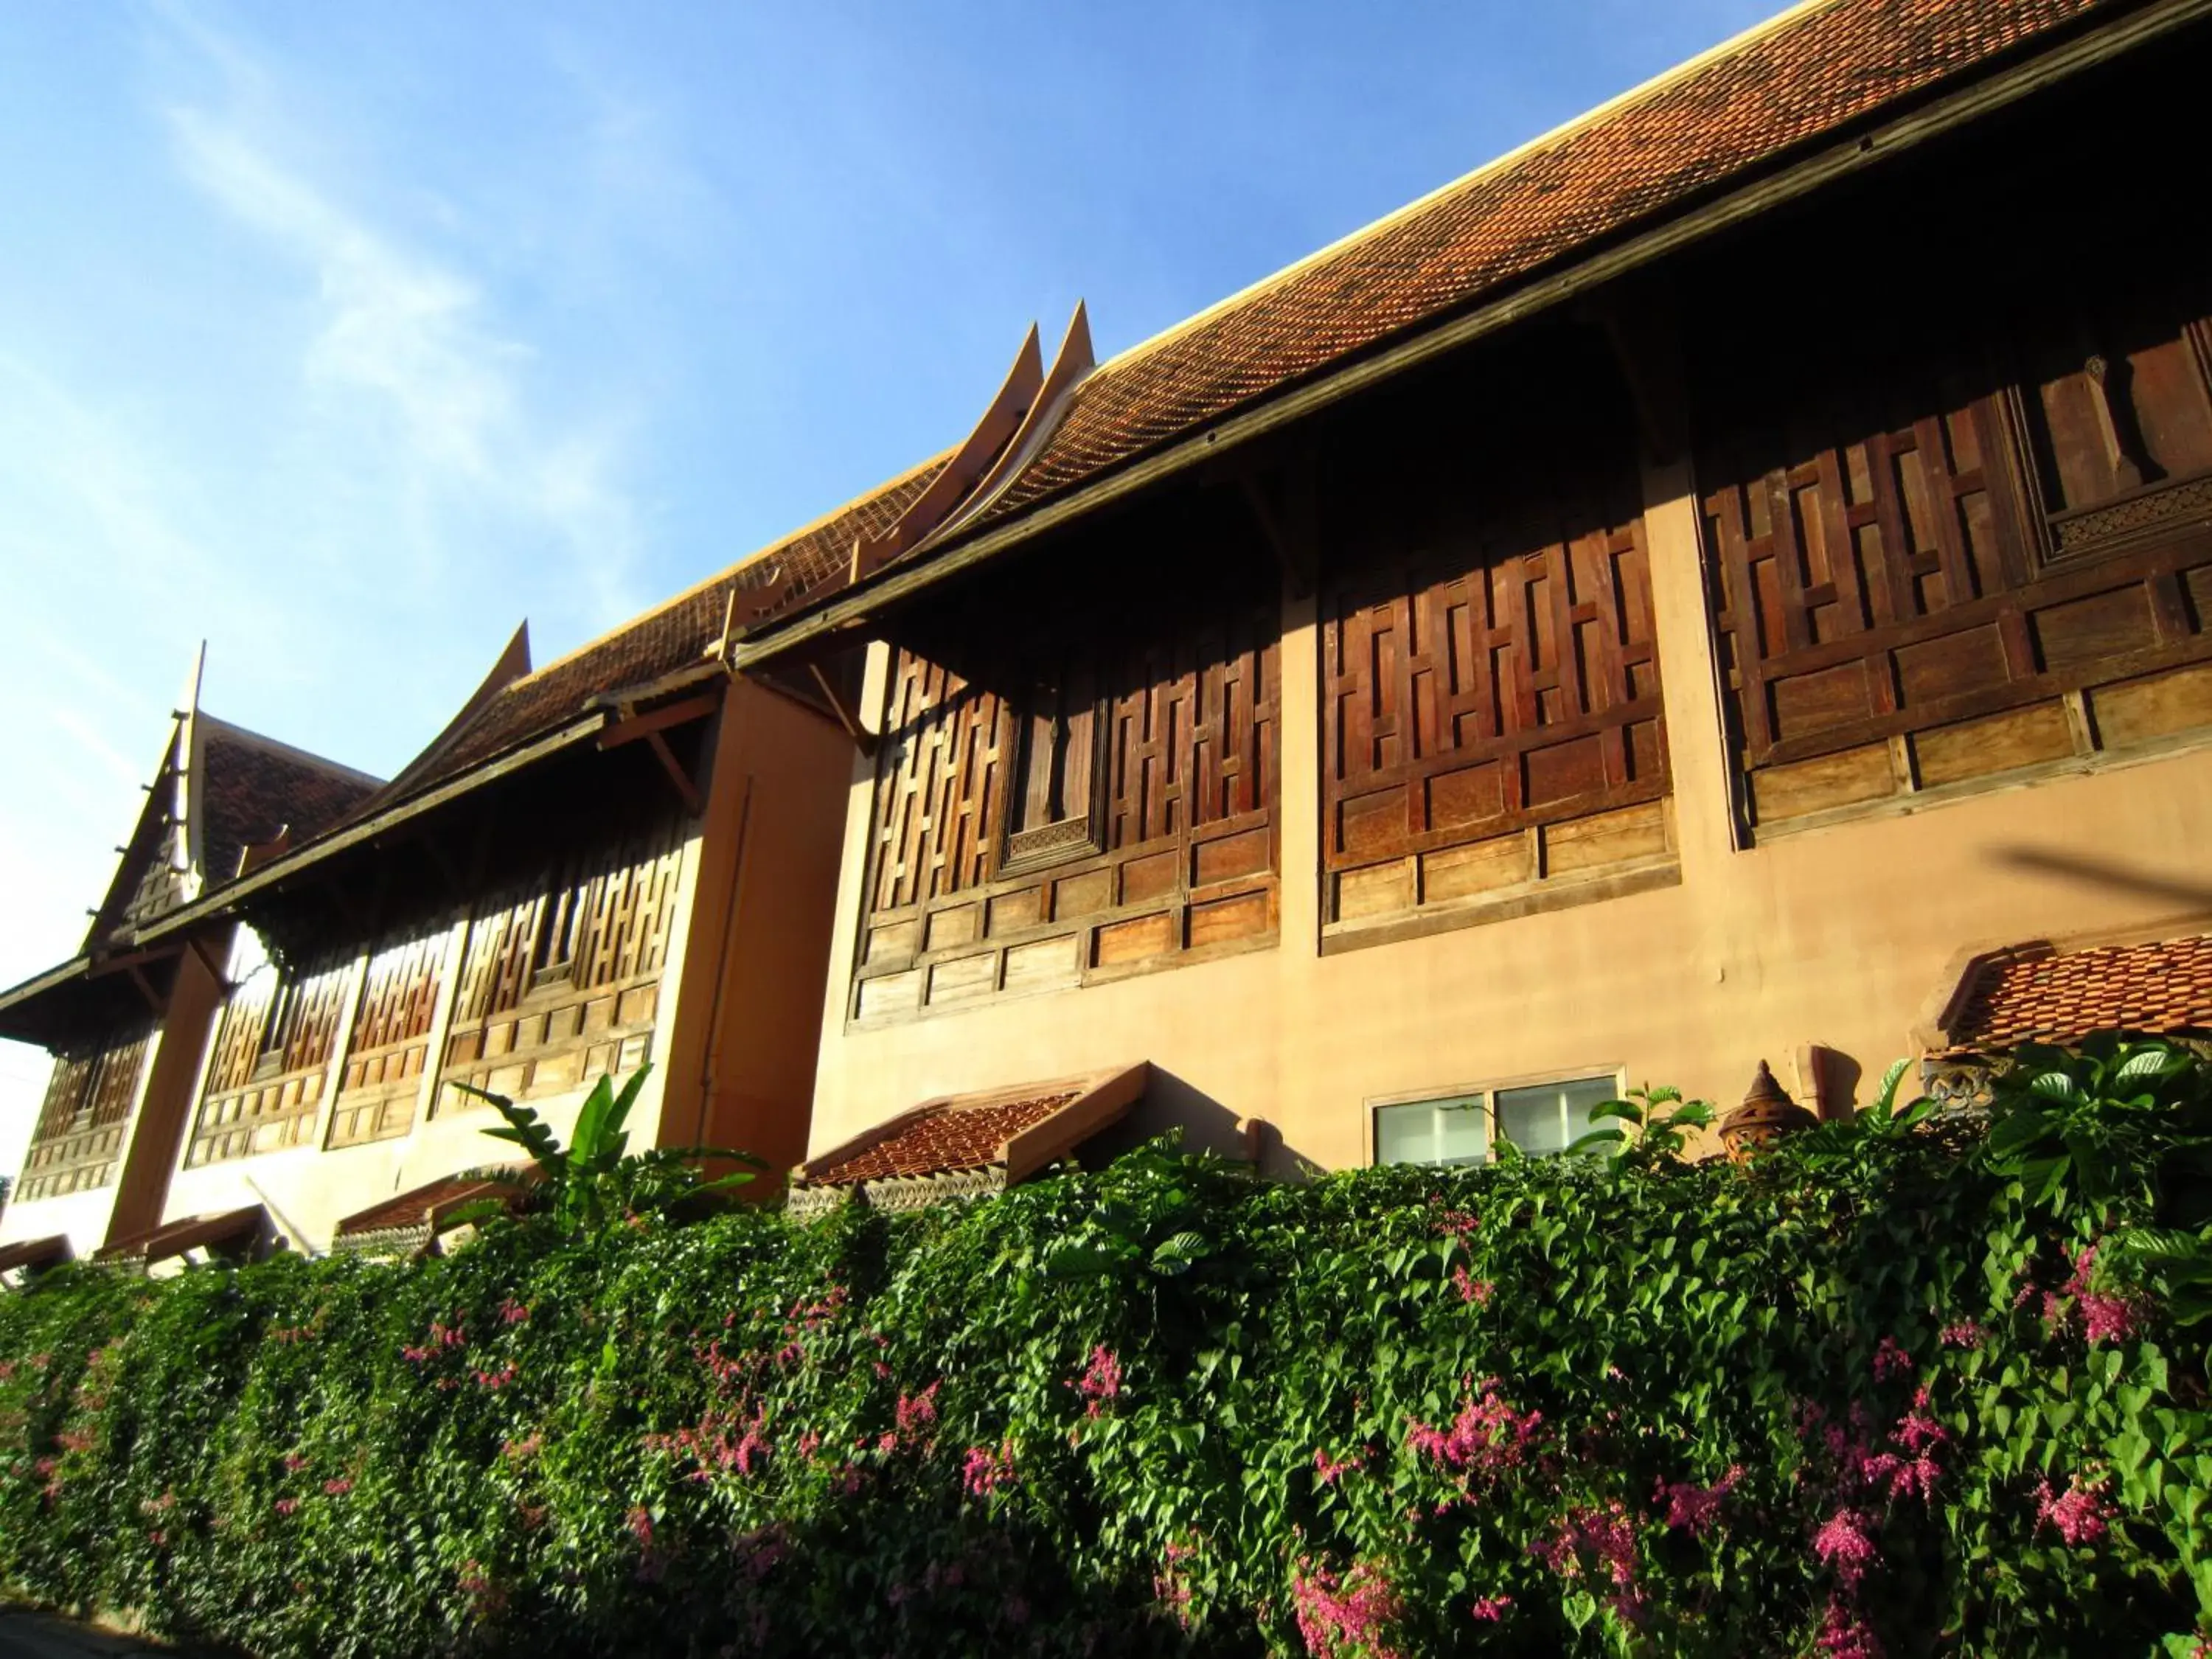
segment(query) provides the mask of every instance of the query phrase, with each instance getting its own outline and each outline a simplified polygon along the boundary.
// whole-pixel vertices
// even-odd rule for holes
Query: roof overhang
[[[1080,1144],[1126,1114],[1144,1094],[1149,1080],[1149,1063],[924,1101],[807,1161],[793,1172],[787,1209],[797,1219],[812,1218],[856,1198],[875,1208],[907,1211],[946,1198],[988,1195],[1017,1184],[1070,1154]],[[1042,1114],[948,1161],[932,1161],[927,1152],[946,1121],[991,1114],[1014,1103],[1051,1103]],[[878,1172],[850,1176],[842,1171],[856,1164]],[[914,1142],[919,1158],[902,1155],[902,1144]],[[886,1155],[864,1162],[871,1152]]]
[[[181,940],[151,947],[110,953],[80,955],[0,993],[0,1038],[53,1047],[86,1033],[137,1018],[154,1018],[166,1005],[169,969],[185,947]]]
[[[1814,148],[1622,237],[1614,238],[1457,313],[1274,392],[1006,521],[863,578],[825,599],[801,604],[733,644],[732,665],[743,672],[796,653],[850,646],[878,615],[996,558],[1288,428],[1295,422],[1475,342],[1580,299],[1699,242],[1873,167],[2212,15],[2212,0],[2157,0],[2112,16],[1967,84],[1911,105],[1901,114],[1844,128]]]
[[[353,851],[371,848],[392,834],[487,787],[597,738],[602,749],[617,745],[631,726],[646,734],[708,716],[717,707],[729,672],[720,662],[705,662],[641,684],[593,695],[578,714],[554,729],[272,859],[196,902],[181,907],[140,931],[137,938],[144,945],[174,938],[212,921],[237,915],[248,902],[300,879],[316,866]]]
[[[526,1173],[520,1168],[502,1178],[458,1175],[441,1177],[343,1218],[333,1231],[332,1252],[378,1256],[413,1256],[429,1251],[441,1235],[465,1220],[464,1213],[485,1202],[499,1202],[510,1208],[520,1195],[515,1179]]]
[[[198,1249],[216,1254],[246,1254],[253,1249],[267,1230],[269,1218],[264,1206],[256,1204],[222,1212],[185,1218],[110,1243],[94,1253],[95,1261],[144,1268]]]
[[[18,1241],[0,1247],[0,1274],[21,1270],[28,1273],[69,1260],[71,1253],[70,1243],[66,1235],[54,1235],[40,1238]]]
[[[557,730],[464,774],[284,854],[200,899],[168,914],[140,933],[140,939],[149,942],[173,938],[216,920],[234,916],[246,901],[299,878],[311,868],[347,851],[372,845],[388,834],[494,781],[597,736],[613,717],[609,710],[595,710]]]

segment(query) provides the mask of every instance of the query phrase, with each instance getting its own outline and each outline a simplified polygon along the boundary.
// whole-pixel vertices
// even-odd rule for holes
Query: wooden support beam
[[[1648,459],[1655,465],[1668,465],[1683,453],[1689,443],[1687,402],[1680,348],[1671,303],[1665,295],[1649,291],[1639,294],[1595,298],[1585,304],[1582,314],[1602,331],[1629,394]]]
[[[817,663],[811,661],[805,665],[829,708],[842,728],[864,756],[872,756],[876,746],[874,736],[860,723],[859,710],[848,707]]]
[[[652,738],[669,728],[702,719],[713,713],[720,700],[716,695],[704,693],[640,714],[626,707],[619,710],[619,718],[599,734],[597,746],[604,751],[627,743]]]
[[[703,816],[705,805],[703,798],[695,781],[678,761],[661,732],[656,729],[645,733],[645,739],[678,793],[688,812],[694,817]]]
[[[127,969],[129,975],[153,1014],[158,1017],[166,1012],[166,1004],[139,966],[133,964]]]
[[[1301,446],[1297,453],[1264,471],[1241,468],[1236,475],[1238,486],[1284,575],[1291,598],[1310,598],[1317,588],[1319,575],[1319,538],[1316,459],[1310,446]]]
[[[187,937],[186,946],[200,962],[214,981],[221,995],[227,997],[235,988],[210,951],[204,939],[197,934]]]
[[[465,901],[470,896],[470,889],[462,872],[445,848],[440,837],[434,833],[424,833],[417,840],[441,878],[451,897],[457,902]]]

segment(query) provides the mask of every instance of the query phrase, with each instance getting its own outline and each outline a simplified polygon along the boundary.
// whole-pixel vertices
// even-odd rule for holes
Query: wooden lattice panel
[[[672,819],[648,834],[570,858],[504,905],[471,920],[455,1013],[441,1071],[441,1083],[462,1083],[513,1097],[566,1091],[605,1073],[626,1073],[645,1062],[659,1013],[661,975],[675,915],[682,860],[683,828]],[[479,1104],[459,1091],[441,1088],[434,1112],[447,1113]]]
[[[2138,315],[2125,327],[2067,331],[2062,345],[2002,353],[2014,380],[1969,396],[1964,374],[1851,397],[1809,398],[1790,422],[1762,422],[1749,436],[1710,445],[1699,459],[1705,534],[1751,823],[1824,822],[1929,790],[1981,787],[1990,780],[2078,763],[2106,750],[2174,742],[2212,725],[2212,384],[2202,322],[2147,328]],[[2114,332],[2135,344],[2103,356],[2080,343]]]
[[[57,1058],[15,1196],[23,1201],[103,1187],[113,1179],[144,1066],[151,1034],[139,1032],[118,1036],[93,1051]]]
[[[322,1098],[353,963],[346,960],[289,975],[272,967],[251,975],[227,1000],[210,1071],[185,1152],[187,1169],[301,1145],[309,1140]]]
[[[1640,516],[1617,502],[1611,509],[1510,529],[1456,520],[1420,558],[1366,558],[1332,592],[1325,619],[1323,836],[1328,925],[1365,927],[1418,913],[1474,919],[1596,875],[1671,863],[1667,752],[1651,617],[1648,557]]]
[[[1068,986],[1193,960],[1272,940],[1278,925],[1276,836],[1279,659],[1273,614],[1260,612],[1128,656],[1097,672],[1099,797],[1094,821],[1071,821],[1067,857],[1025,836],[1015,870],[1006,869],[1012,771],[1019,750],[1020,701],[973,684],[904,651],[894,657],[875,796],[867,914],[850,1012],[866,1021],[960,1006],[999,994]]]
[[[399,1136],[411,1127],[441,990],[448,932],[443,928],[386,947],[369,958],[325,1144],[333,1148]]]

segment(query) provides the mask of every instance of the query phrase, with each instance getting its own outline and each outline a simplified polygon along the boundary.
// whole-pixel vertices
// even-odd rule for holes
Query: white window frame
[[[1363,1107],[1365,1162],[1369,1167],[1379,1167],[1377,1122],[1380,1110],[1388,1107],[1437,1103],[1480,1097],[1486,1127],[1486,1154],[1482,1164],[1466,1167],[1487,1167],[1495,1163],[1494,1149],[1498,1143],[1497,1095],[1527,1087],[1554,1086],[1601,1079],[1611,1081],[1614,1098],[1624,1097],[1626,1065],[1600,1063],[1583,1067],[1562,1067],[1475,1083],[1442,1085],[1365,1097]],[[1457,1167],[1447,1165],[1407,1164],[1395,1167]]]

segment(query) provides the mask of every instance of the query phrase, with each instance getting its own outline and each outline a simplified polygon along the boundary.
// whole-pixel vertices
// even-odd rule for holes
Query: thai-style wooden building
[[[310,1249],[423,1243],[487,1154],[467,1083],[569,1110],[592,1078],[652,1061],[654,1136],[743,1145],[795,1171],[799,1208],[975,1192],[1163,1127],[1276,1170],[1564,1147],[1591,1103],[1649,1079],[1730,1101],[1764,1061],[1810,1108],[1842,1112],[1895,1054],[1921,1054],[1940,1081],[1996,1042],[2114,1024],[2212,1030],[2212,270],[2190,179],[2203,171],[2194,98],[2212,65],[2212,0],[1814,0],[1103,364],[1080,307],[1048,362],[1034,330],[974,430],[945,453],[560,662],[533,672],[520,640],[453,723],[400,776],[317,815],[264,811],[241,855],[149,902],[110,896],[93,949],[0,1000],[0,1030],[56,1048],[58,1100],[0,1238],[157,1258],[257,1224]]]
[[[1100,366],[1079,320],[1057,371],[933,528],[854,558],[746,619],[739,672],[820,659],[872,641],[812,1123],[817,1178],[912,1105],[1149,1062],[1147,1100],[1100,1145],[1163,1127],[1276,1169],[1564,1146],[1596,1101],[1650,1079],[1733,1102],[1765,1059],[1809,1106],[1837,1112],[1896,1054],[1962,1053],[1990,961],[2100,964],[2121,981],[2044,1007],[2042,1031],[2080,1035],[2100,1007],[2162,1030],[2212,1029],[2212,984],[2167,978],[2212,903],[2212,263],[2191,200],[2203,155],[2191,109],[2212,58],[2205,6],[2038,0],[1826,0],[1796,9]]]
[[[654,1067],[632,1121],[635,1144],[738,1146],[782,1168],[803,1158],[849,741],[824,676],[731,678],[720,657],[733,592],[726,575],[535,672],[520,631],[474,697],[401,775],[384,784],[190,714],[84,954],[0,997],[0,1031],[55,1050],[53,1090],[15,1200],[0,1219],[0,1269],[68,1255],[156,1263],[191,1250],[422,1247],[471,1183],[456,1178],[513,1155],[480,1132],[499,1119],[463,1085],[526,1101],[562,1133],[596,1079]],[[306,811],[300,784],[268,775],[268,754],[309,769],[322,791]],[[217,743],[264,757],[261,771],[242,775]],[[206,821],[205,848],[163,861]],[[175,759],[198,742],[210,758],[189,768]],[[841,518],[810,533],[850,533]]]

